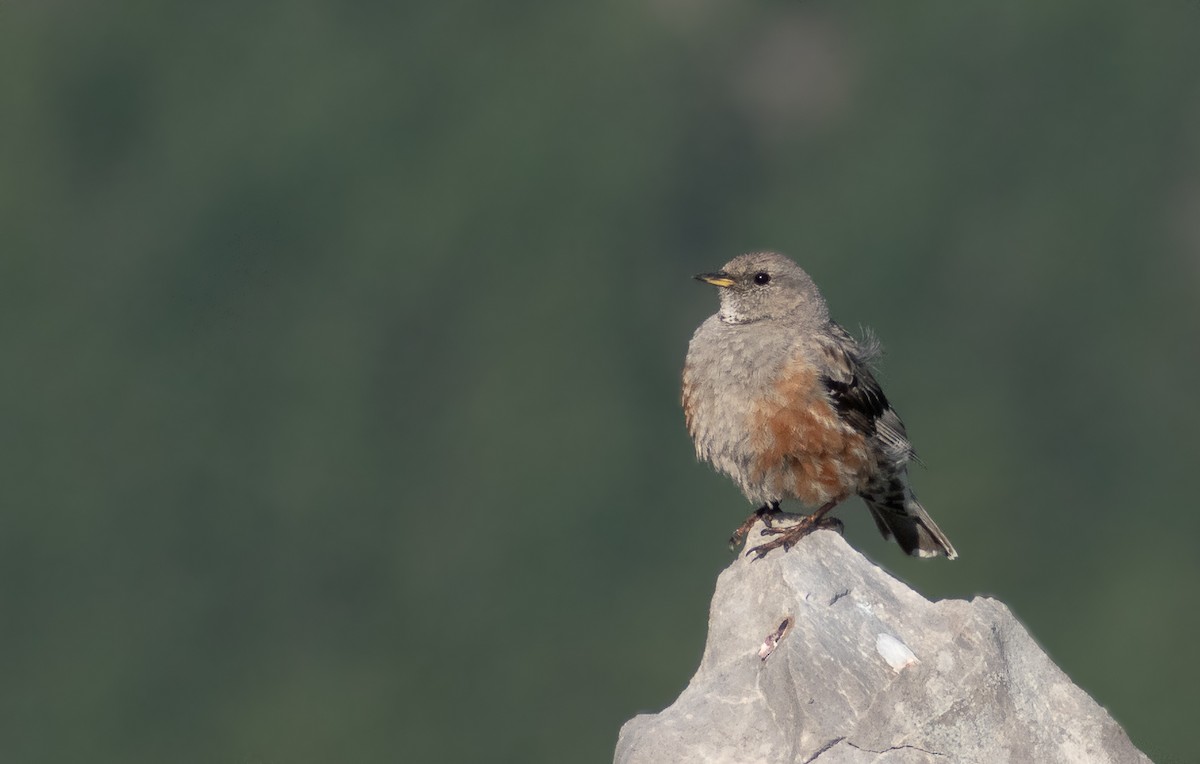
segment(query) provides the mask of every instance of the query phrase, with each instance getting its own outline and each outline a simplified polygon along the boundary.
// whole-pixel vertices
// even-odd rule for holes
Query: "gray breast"
[[[760,487],[749,484],[749,466],[751,457],[749,421],[753,404],[765,395],[773,394],[773,379],[787,357],[789,346],[786,333],[772,330],[779,329],[758,323],[731,325],[723,323],[714,314],[699,327],[691,340],[684,371],[684,405],[689,429],[699,458],[734,479],[751,501],[762,500]]]

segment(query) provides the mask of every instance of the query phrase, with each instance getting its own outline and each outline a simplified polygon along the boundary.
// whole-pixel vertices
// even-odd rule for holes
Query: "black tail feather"
[[[957,553],[950,541],[940,529],[913,494],[901,485],[900,491],[888,491],[880,495],[863,495],[870,512],[884,538],[894,538],[906,554],[923,557],[942,556],[955,560]]]

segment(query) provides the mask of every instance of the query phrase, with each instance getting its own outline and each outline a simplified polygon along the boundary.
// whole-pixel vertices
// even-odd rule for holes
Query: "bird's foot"
[[[772,527],[774,518],[778,515],[784,514],[779,507],[779,502],[771,502],[762,506],[748,516],[745,520],[734,532],[729,540],[730,550],[735,551],[745,538],[752,527],[761,520],[768,527]]]
[[[801,517],[798,522],[784,527],[774,526],[769,524],[760,531],[760,535],[776,537],[768,542],[751,548],[746,554],[756,560],[761,560],[771,551],[781,547],[785,552],[806,536],[818,529],[834,530],[840,534],[844,532],[844,523],[838,518],[815,514]]]

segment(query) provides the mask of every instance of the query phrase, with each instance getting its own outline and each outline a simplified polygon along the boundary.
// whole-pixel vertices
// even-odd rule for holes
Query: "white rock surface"
[[[711,607],[708,640],[699,669],[677,701],[658,714],[637,716],[622,726],[615,756],[617,764],[784,762],[922,764],[1030,762],[1097,764],[1150,761],[1132,743],[1110,715],[1058,669],[1002,603],[985,597],[932,603],[878,568],[831,531],[818,531],[787,553],[773,552],[757,563],[742,556],[720,575]]]

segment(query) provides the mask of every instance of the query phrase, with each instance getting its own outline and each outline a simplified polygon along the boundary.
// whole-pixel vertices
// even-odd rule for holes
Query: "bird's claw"
[[[730,551],[736,551],[737,547],[744,541],[750,530],[757,522],[762,521],[767,527],[771,527],[775,516],[781,513],[778,502],[772,502],[761,507],[750,515],[746,519],[734,532],[729,539]]]
[[[844,530],[844,523],[838,518],[826,516],[814,519],[810,516],[805,516],[799,522],[785,527],[767,526],[760,530],[760,536],[777,536],[772,541],[756,546],[747,551],[746,557],[754,556],[752,561],[762,560],[773,549],[782,548],[786,553],[802,539],[817,529],[827,529],[843,534]]]

